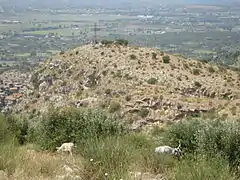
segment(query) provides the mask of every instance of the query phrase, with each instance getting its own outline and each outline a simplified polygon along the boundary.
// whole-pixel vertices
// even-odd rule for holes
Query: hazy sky
[[[151,4],[172,3],[170,4],[189,3],[227,3],[237,1],[235,2],[240,2],[240,0],[0,0],[0,5],[14,5],[24,7],[29,5],[37,7],[39,6],[51,7],[67,5],[94,5],[110,6],[114,5],[125,4],[129,4],[140,5],[144,3]]]

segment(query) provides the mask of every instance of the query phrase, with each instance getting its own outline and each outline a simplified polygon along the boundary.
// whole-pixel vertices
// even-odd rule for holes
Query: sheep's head
[[[179,146],[176,148],[174,148],[173,153],[174,155],[178,157],[182,157],[184,155],[181,149],[180,150],[181,144],[180,139],[179,141]]]
[[[183,156],[183,153],[180,148],[174,148],[173,153],[175,156],[179,157]]]

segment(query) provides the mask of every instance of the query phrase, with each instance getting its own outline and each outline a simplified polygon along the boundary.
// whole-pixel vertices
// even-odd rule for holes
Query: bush
[[[69,142],[69,141],[78,143],[85,140],[89,138],[104,137],[114,135],[121,135],[124,131],[124,125],[119,121],[116,118],[108,116],[104,113],[97,110],[94,111],[86,109],[64,108],[57,108],[55,109],[50,109],[48,113],[44,115],[40,122],[39,128],[35,129],[31,129],[31,140],[39,145],[42,149],[55,150],[56,147],[60,145],[64,142]]]
[[[190,121],[186,121],[176,124],[172,125],[168,131],[166,131],[164,142],[171,145],[172,146],[177,146],[178,141],[180,140],[181,142],[181,146],[183,150],[189,153],[195,153],[198,147],[198,140],[196,135],[198,130],[199,129],[200,129],[202,125],[200,121],[198,120],[188,120]]]
[[[157,58],[157,53],[153,52],[152,53],[152,59],[156,60]]]
[[[201,73],[200,69],[195,68],[195,69],[192,70],[192,74],[196,75],[200,75],[200,71]]]
[[[200,82],[196,81],[194,81],[194,86],[198,88],[200,88],[202,85]]]
[[[170,61],[170,57],[167,55],[166,55],[162,57],[164,63],[169,63]]]
[[[238,122],[232,122],[216,120],[204,124],[204,128],[200,129],[198,133],[199,140],[199,150],[203,152],[214,156],[214,155],[218,154],[227,159],[231,168],[238,168],[236,167],[240,165],[239,159],[240,159],[240,125]]]
[[[226,121],[222,121],[217,119],[215,120],[207,120],[203,121],[199,120],[195,120],[185,121],[181,123],[172,126],[167,132],[164,137],[164,142],[171,144],[169,145],[177,146],[176,142],[181,141],[183,150],[187,152],[196,154],[197,153],[205,154],[211,157],[216,157],[216,155],[220,155],[227,160],[232,170],[236,168],[240,165],[239,158],[240,160],[240,123],[238,122]]]
[[[106,45],[114,44],[113,43],[113,41],[109,40],[103,40],[102,39],[101,44]]]
[[[113,113],[119,110],[120,110],[121,106],[118,102],[113,101],[113,102],[110,103],[109,110],[110,113]]]
[[[158,80],[155,78],[151,78],[147,80],[147,83],[150,84],[157,84]]]
[[[1,115],[0,116],[0,142],[4,142],[5,140],[10,138],[10,139],[14,138],[16,141],[17,142],[22,145],[27,142],[28,126],[28,122],[25,120],[23,120],[13,116],[9,116],[5,118]]]
[[[210,73],[214,73],[215,71],[215,70],[211,65],[208,69],[208,70]]]
[[[128,40],[121,39],[117,39],[116,42],[116,44],[127,46],[128,44]]]
[[[132,54],[130,55],[130,59],[134,60],[137,59],[136,55]]]

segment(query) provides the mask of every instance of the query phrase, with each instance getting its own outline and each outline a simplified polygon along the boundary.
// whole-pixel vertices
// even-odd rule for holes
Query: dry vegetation
[[[97,107],[107,109],[111,112],[117,111],[129,119],[136,120],[140,118],[135,114],[143,108],[147,108],[149,112],[147,116],[152,122],[157,123],[164,121],[169,121],[178,120],[194,112],[205,112],[214,109],[220,113],[223,112],[232,118],[238,118],[239,108],[233,113],[227,110],[233,105],[231,101],[238,101],[240,92],[239,87],[240,80],[239,73],[226,68],[193,60],[188,60],[179,56],[164,53],[158,50],[139,47],[133,47],[124,45],[116,44],[106,41],[104,45],[86,45],[67,52],[63,52],[49,59],[36,69],[31,78],[35,88],[27,94],[30,94],[20,104],[15,110],[29,112],[33,118],[41,113],[38,111],[44,112],[51,103],[58,107],[67,105]],[[35,113],[31,114],[33,108]],[[188,99],[187,104],[184,99]],[[221,109],[217,108],[221,105]]]
[[[25,98],[13,109],[19,119],[0,119],[0,179],[82,179],[99,180],[106,179],[147,180],[154,179],[199,180],[206,179],[213,180],[238,179],[238,170],[240,154],[239,141],[234,141],[240,138],[240,125],[238,121],[224,121],[228,120],[239,120],[240,108],[239,73],[226,68],[176,56],[154,49],[127,46],[127,41],[121,41],[117,44],[110,41],[104,41],[104,45],[88,45],[80,47],[68,52],[63,52],[47,60],[34,71],[31,77],[33,88],[28,90]],[[176,146],[180,139],[186,156],[180,161],[168,156],[162,156],[154,154],[154,148],[159,145],[164,144]],[[57,154],[54,149],[63,142],[73,141],[78,145],[73,153],[73,157]],[[3,138],[7,133],[10,133],[9,138]],[[147,126],[146,131],[140,131]],[[22,122],[17,125],[13,122]]]
[[[127,129],[127,124],[114,116],[110,116],[100,111],[95,111],[84,108],[77,109],[71,108],[50,109],[48,113],[44,115],[37,127],[27,125],[26,127],[21,125],[21,119],[13,119],[0,117],[0,154],[0,179],[6,180],[17,179],[23,180],[28,179],[46,180],[55,179],[95,180],[106,179],[146,180],[153,179],[161,180],[164,179],[179,179],[200,180],[204,179],[215,180],[216,178],[222,180],[227,179],[236,180],[238,175],[239,157],[239,141],[231,141],[240,138],[239,123],[235,122],[221,121],[217,120],[203,121],[199,119],[184,121],[182,123],[169,126],[166,128],[155,126],[147,133],[130,133]],[[167,144],[173,146],[177,145],[179,139],[182,143],[182,147],[186,155],[179,161],[171,156],[155,154],[153,149],[160,144]],[[78,145],[74,149],[72,157],[67,154],[58,154],[55,148],[62,143],[72,140]],[[218,138],[224,133],[224,137]]]

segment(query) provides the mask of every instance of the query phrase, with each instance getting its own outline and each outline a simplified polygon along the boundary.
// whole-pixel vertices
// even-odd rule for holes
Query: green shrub
[[[238,122],[215,120],[208,120],[202,121],[197,119],[195,120],[191,120],[185,121],[181,123],[173,125],[166,133],[164,137],[164,142],[165,142],[173,146],[176,146],[179,139],[181,141],[183,150],[190,153],[199,153],[214,157],[217,155],[219,155],[226,159],[233,170],[240,165],[239,158],[240,160],[240,123]]]
[[[210,73],[214,73],[215,71],[215,70],[211,65],[208,69],[208,70]]]
[[[221,155],[227,159],[231,168],[238,168],[236,167],[240,165],[239,159],[240,159],[240,126],[239,122],[232,122],[226,121],[214,120],[204,124],[204,128],[203,128],[198,131],[199,150],[207,154],[213,155],[217,154]]]
[[[134,60],[137,59],[137,56],[133,54],[131,54],[130,57],[130,59]]]
[[[152,53],[152,59],[156,60],[157,58],[157,53],[153,52]]]
[[[128,40],[121,39],[117,39],[116,42],[116,44],[127,46],[128,44]]]
[[[166,55],[162,57],[164,63],[169,63],[170,61],[170,56]]]
[[[125,95],[125,99],[127,102],[131,101],[132,98],[131,95],[127,95],[126,97]]]
[[[194,86],[198,88],[200,88],[202,85],[200,82],[196,81],[194,81]]]
[[[195,69],[192,70],[192,74],[196,75],[200,75],[201,72],[200,69],[195,68]]]
[[[101,44],[106,45],[114,44],[113,43],[113,41],[109,40],[103,40],[102,39]]]
[[[158,80],[155,78],[151,78],[147,80],[147,83],[150,84],[157,84]]]
[[[37,128],[31,129],[31,133],[30,137],[31,141],[40,145],[42,149],[55,150],[56,147],[60,145],[64,142],[69,142],[69,141],[78,143],[85,140],[85,139],[99,137],[104,137],[114,135],[121,135],[124,131],[124,127],[123,123],[117,120],[116,118],[108,116],[104,113],[97,110],[93,111],[93,110],[86,109],[64,108],[51,108],[48,113],[44,114]]]
[[[163,141],[168,144],[172,145],[173,146],[177,146],[178,141],[180,140],[181,142],[181,146],[184,151],[190,153],[195,153],[193,152],[197,151],[198,145],[197,133],[198,129],[200,129],[202,125],[200,121],[198,120],[188,120],[190,121],[186,121],[172,125],[168,131],[167,130]]]
[[[189,69],[189,65],[187,63],[183,63],[184,70],[185,69]]]
[[[13,116],[9,116],[5,118],[1,115],[0,116],[0,142],[4,142],[6,139],[10,138],[10,139],[14,138],[19,144],[23,145],[27,140],[28,128],[28,124],[27,120],[23,120]]]
[[[118,102],[112,101],[110,104],[109,108],[109,112],[112,113],[116,112],[116,111],[120,110],[121,106]]]

